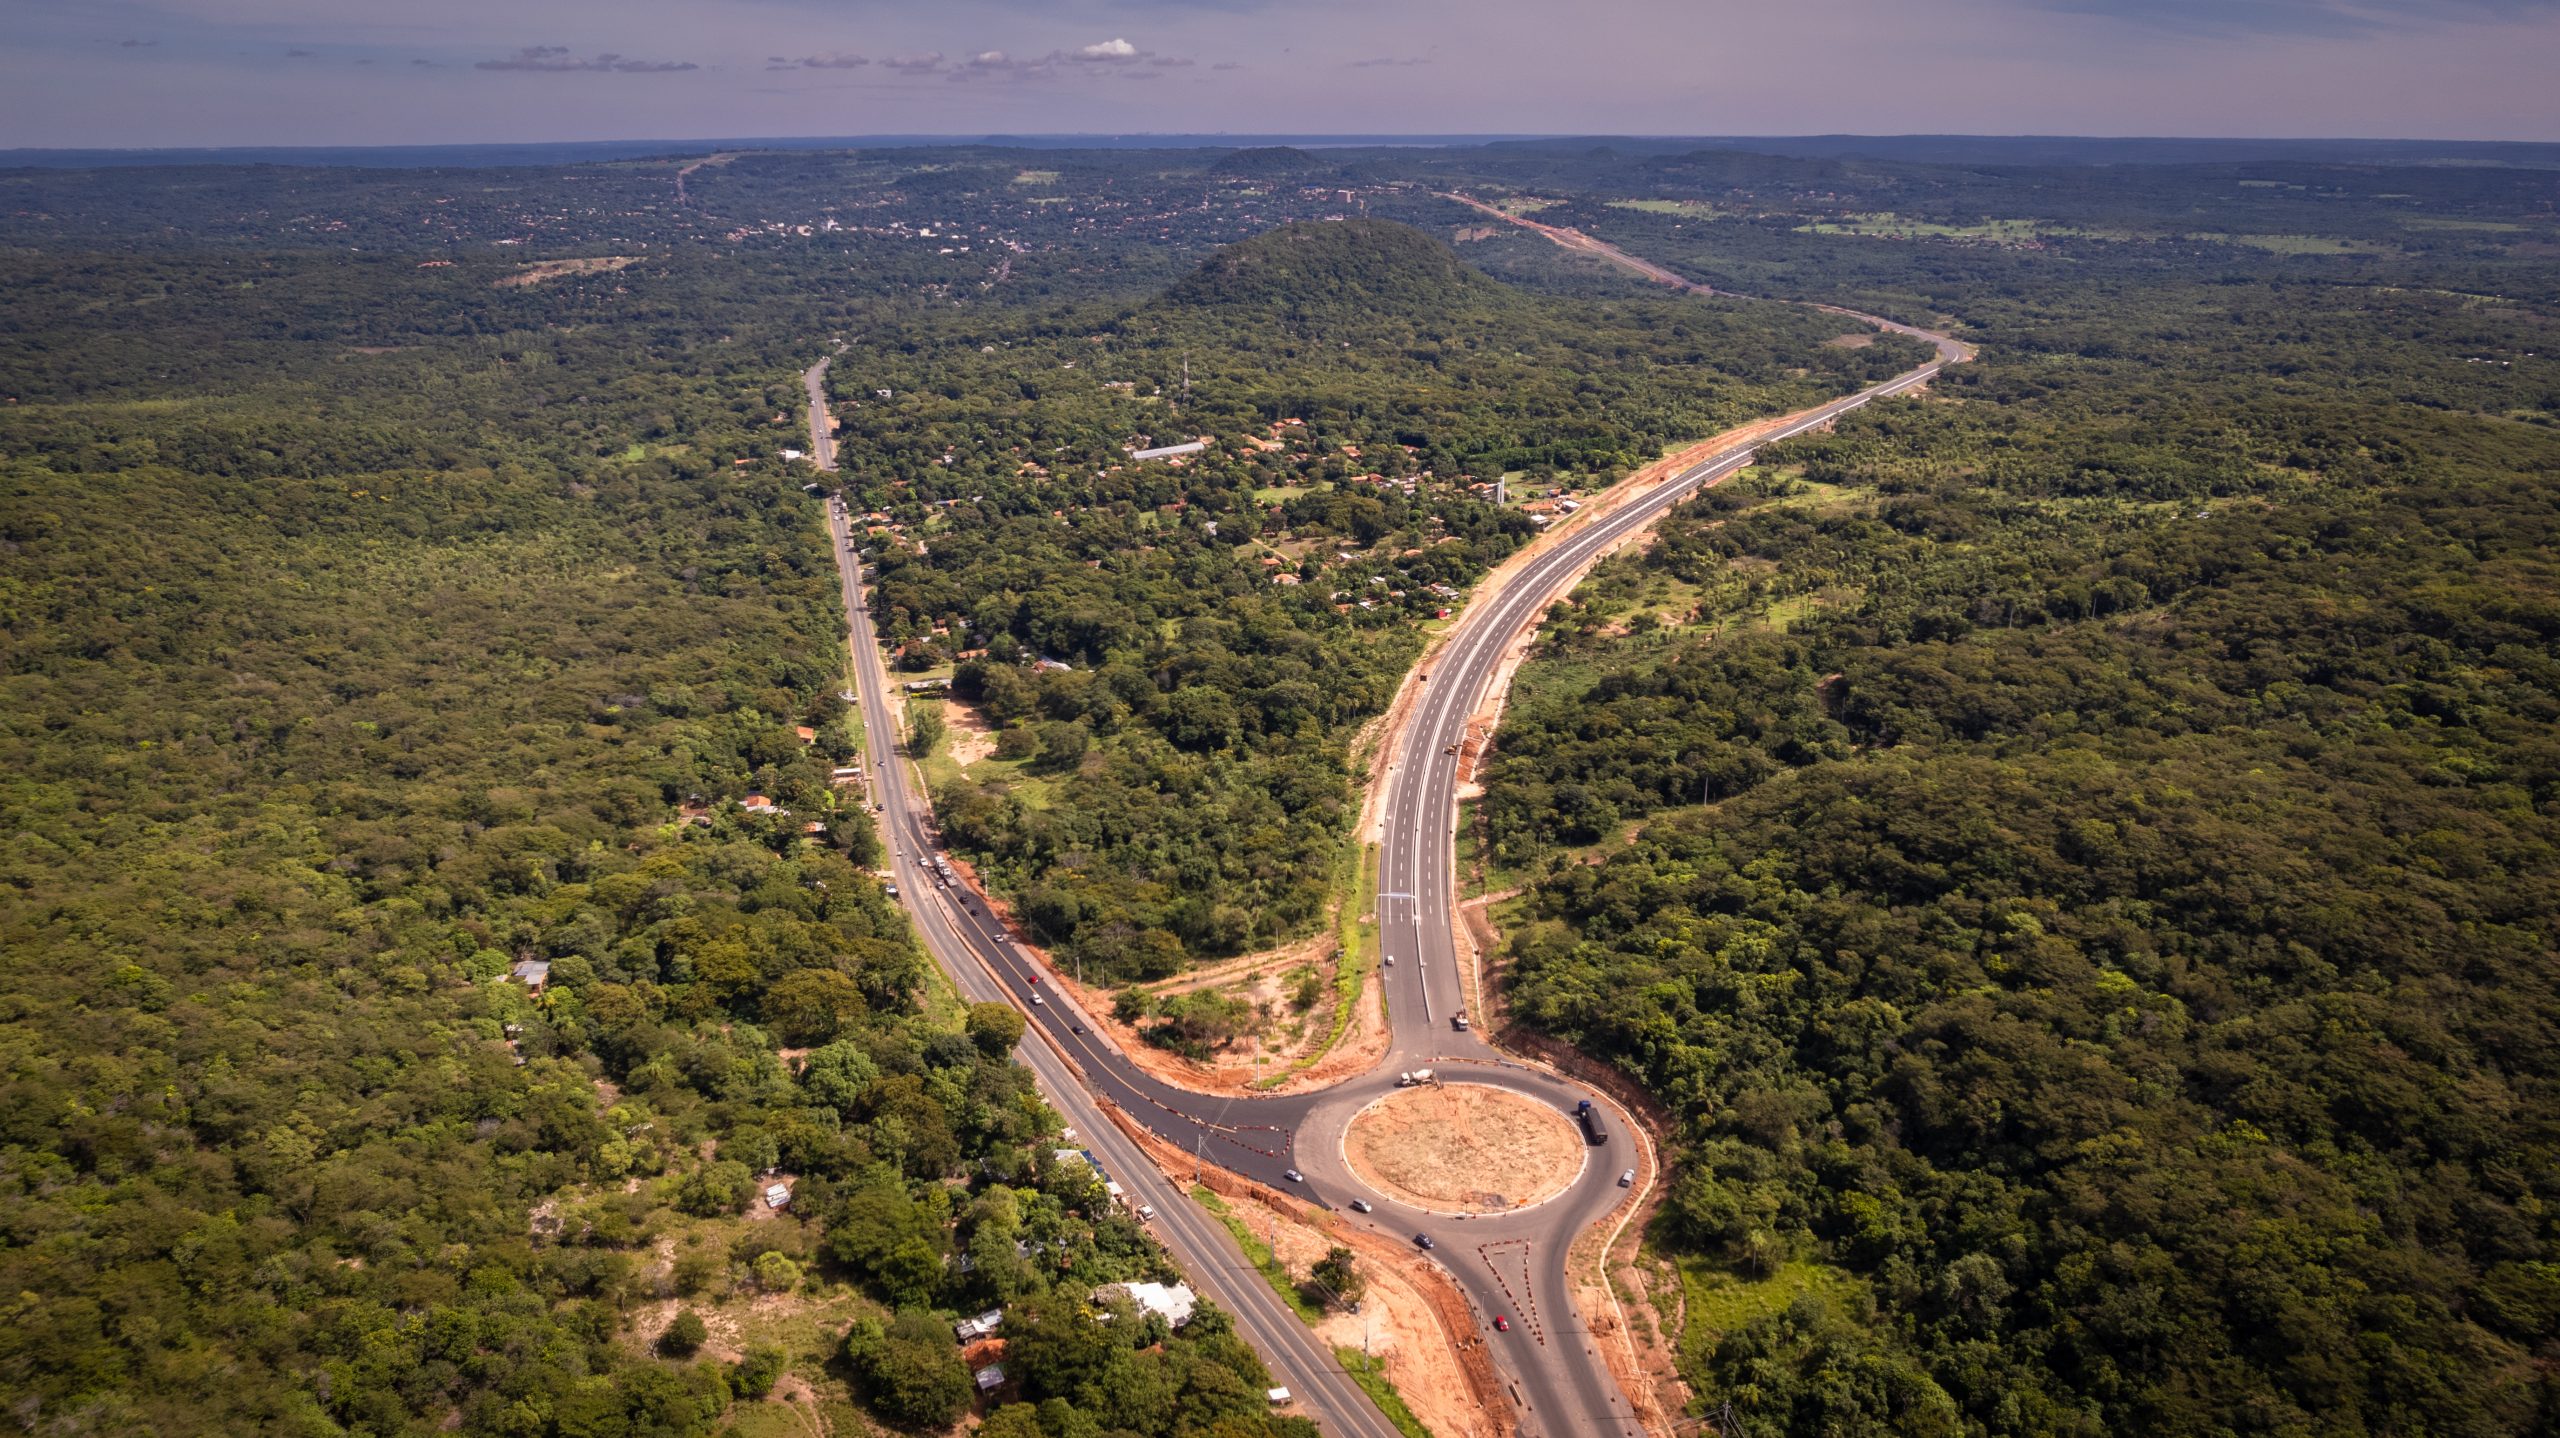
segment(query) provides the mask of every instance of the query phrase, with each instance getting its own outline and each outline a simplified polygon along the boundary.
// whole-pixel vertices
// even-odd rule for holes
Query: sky
[[[0,0],[0,147],[415,144],[853,134],[1504,133],[1684,135],[1941,133],[2560,140],[2560,0]]]

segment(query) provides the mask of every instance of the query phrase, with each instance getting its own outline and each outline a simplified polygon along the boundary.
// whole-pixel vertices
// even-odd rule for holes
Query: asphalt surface
[[[1476,1309],[1482,1335],[1518,1406],[1519,1432],[1550,1437],[1643,1432],[1571,1300],[1566,1256],[1574,1237],[1625,1199],[1618,1175],[1640,1163],[1630,1117],[1605,1095],[1508,1058],[1455,1020],[1467,1011],[1469,980],[1456,959],[1454,853],[1456,750],[1516,638],[1597,559],[1684,499],[1749,465],[1760,447],[1823,425],[1868,403],[1916,387],[1971,351],[1946,337],[1862,315],[1856,317],[1934,343],[1937,360],[1811,411],[1761,439],[1721,451],[1572,529],[1518,573],[1490,604],[1470,607],[1415,682],[1426,689],[1381,782],[1391,784],[1380,862],[1381,981],[1392,1025],[1389,1051],[1372,1073],[1316,1093],[1248,1098],[1205,1095],[1164,1084],[1131,1064],[1045,977],[970,888],[938,878],[930,810],[896,750],[885,672],[862,593],[857,537],[840,502],[827,503],[871,765],[869,775],[897,882],[931,953],[972,1000],[1004,999],[1023,1009],[1034,1029],[1020,1051],[1047,1093],[1137,1202],[1155,1205],[1157,1230],[1197,1285],[1229,1309],[1275,1371],[1331,1431],[1388,1436],[1394,1431],[1243,1257],[1222,1225],[1187,1201],[1095,1107],[1104,1101],[1203,1161],[1346,1212],[1342,1216],[1408,1242],[1432,1235],[1433,1253]],[[1414,1067],[1432,1066],[1447,1081],[1487,1083],[1570,1111],[1586,1097],[1603,1107],[1612,1139],[1593,1148],[1577,1181],[1544,1203],[1469,1217],[1404,1206],[1358,1181],[1342,1154],[1348,1121]],[[834,468],[823,420],[825,360],[803,376],[812,402],[813,459]],[[1355,1197],[1374,1206],[1366,1217],[1346,1211]]]

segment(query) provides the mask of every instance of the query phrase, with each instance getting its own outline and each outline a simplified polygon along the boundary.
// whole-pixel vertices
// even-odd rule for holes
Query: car
[[[1384,958],[1384,966],[1394,966],[1395,962],[1394,956],[1389,955]]]
[[[1623,1172],[1618,1182],[1619,1186],[1623,1188],[1631,1188],[1636,1178],[1636,1170],[1631,1168]]]
[[[1035,973],[1030,976],[1030,983],[1037,986],[1042,980],[1039,974]]]
[[[884,884],[884,891],[887,897],[895,899],[900,898],[900,890],[897,882],[891,881]]]
[[[1452,1015],[1452,1024],[1453,1030],[1462,1032],[1470,1030],[1470,1022],[1467,1016],[1462,1013]]]
[[[1444,750],[1444,754],[1454,756],[1458,754],[1460,746],[1454,743],[1447,746]]]
[[[1088,1031],[1084,1025],[1080,1023],[1076,1023],[1071,1026],[1074,1033],[1080,1035],[1086,1034]]]
[[[1416,1234],[1415,1241],[1420,1249],[1429,1250],[1433,1249],[1437,1246],[1429,1234]]]
[[[1368,1201],[1356,1198],[1349,1201],[1349,1206],[1353,1211],[1365,1214],[1374,1212],[1373,1207]]]
[[[1427,682],[1430,676],[1426,673],[1419,673],[1416,678],[1421,682]]]
[[[1031,996],[1031,1003],[1036,1006],[1045,1006],[1045,999],[1040,995],[1036,993]]]
[[[1293,1183],[1301,1183],[1305,1181],[1303,1176],[1297,1169],[1291,1168],[1284,1170],[1284,1178]]]
[[[1493,1320],[1493,1325],[1497,1332],[1510,1332],[1510,1324],[1506,1315],[1496,1315]]]

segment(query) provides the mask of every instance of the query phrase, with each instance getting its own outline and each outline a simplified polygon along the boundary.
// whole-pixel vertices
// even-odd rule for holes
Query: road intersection
[[[1721,450],[1555,537],[1487,601],[1471,605],[1414,678],[1420,701],[1377,782],[1389,785],[1380,860],[1379,934],[1392,964],[1377,971],[1393,1027],[1387,1052],[1370,1073],[1317,1092],[1251,1097],[1208,1095],[1167,1084],[1131,1062],[1061,993],[970,887],[941,880],[930,810],[897,752],[898,729],[863,592],[857,532],[841,500],[828,500],[828,527],[839,568],[872,783],[894,875],[930,952],[972,1000],[1001,999],[1019,1006],[1032,1024],[1020,1055],[1138,1201],[1158,1209],[1160,1235],[1330,1431],[1385,1436],[1394,1431],[1236,1249],[1230,1235],[1180,1196],[1098,1107],[1106,1103],[1151,1134],[1205,1162],[1338,1210],[1343,1219],[1411,1243],[1429,1233],[1432,1253],[1467,1297],[1516,1408],[1516,1431],[1553,1437],[1644,1432],[1636,1411],[1611,1377],[1596,1337],[1572,1302],[1567,1257],[1575,1235],[1638,1195],[1618,1183],[1642,1140],[1631,1118],[1603,1093],[1503,1053],[1459,1018],[1467,1012],[1467,976],[1458,957],[1453,836],[1459,750],[1510,649],[1592,565],[1681,501],[1750,465],[1759,448],[1827,424],[1875,400],[1910,391],[1972,351],[1947,336],[1837,310],[1936,345],[1937,358],[1889,380],[1802,413],[1778,428]],[[1602,1150],[1563,1191],[1537,1204],[1463,1217],[1415,1209],[1363,1184],[1342,1155],[1349,1119],[1396,1085],[1397,1072],[1428,1065],[1451,1081],[1487,1084],[1569,1112],[1585,1098],[1601,1106],[1622,1151]],[[831,470],[821,363],[804,376],[812,403],[813,458]]]

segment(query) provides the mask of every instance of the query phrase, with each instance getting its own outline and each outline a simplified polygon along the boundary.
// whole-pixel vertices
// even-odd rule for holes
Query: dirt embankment
[[[1252,1233],[1269,1242],[1290,1272],[1303,1274],[1334,1245],[1353,1249],[1369,1288],[1357,1315],[1336,1309],[1314,1329],[1331,1346],[1367,1349],[1381,1360],[1387,1378],[1435,1438],[1499,1438],[1517,1431],[1513,1411],[1487,1349],[1476,1315],[1444,1273],[1400,1244],[1225,1170],[1209,1167],[1200,1172],[1200,1184],[1219,1196]],[[1187,1188],[1194,1172],[1194,1159],[1105,1105],[1111,1117],[1170,1179]]]

